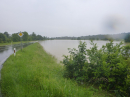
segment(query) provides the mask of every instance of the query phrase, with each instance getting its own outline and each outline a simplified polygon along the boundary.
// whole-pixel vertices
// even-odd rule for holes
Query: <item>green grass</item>
[[[23,49],[23,51],[19,50],[16,54],[16,56],[11,55],[3,65],[3,67],[1,71],[1,91],[3,96],[6,97],[108,97],[108,93],[104,91],[100,91],[91,87],[88,88],[86,85],[81,86],[76,83],[76,82],[72,80],[68,80],[62,77],[63,69],[64,69],[63,66],[57,63],[55,58],[52,56],[46,53],[40,45],[39,43],[35,43]]]
[[[14,44],[20,44],[21,42],[21,41],[19,42],[14,42],[10,43],[12,42],[8,43],[0,43],[0,46],[2,46]],[[21,43],[26,43],[31,41],[22,41],[23,42]]]
[[[130,45],[130,43],[125,43],[125,45]]]

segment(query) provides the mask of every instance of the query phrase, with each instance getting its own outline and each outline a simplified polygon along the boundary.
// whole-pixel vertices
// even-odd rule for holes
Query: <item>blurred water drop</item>
[[[103,23],[103,26],[105,30],[105,32],[114,32],[117,33],[115,32],[121,33],[121,30],[125,24],[124,23],[124,18],[120,17],[122,16],[117,15],[114,15],[110,16],[106,17],[106,18]]]

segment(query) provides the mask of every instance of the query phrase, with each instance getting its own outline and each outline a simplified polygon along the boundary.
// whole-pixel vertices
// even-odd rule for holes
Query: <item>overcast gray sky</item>
[[[90,35],[114,33],[130,32],[130,0],[0,0],[0,32],[3,32],[2,33],[6,31],[11,34],[16,33],[20,31],[27,31],[30,35],[33,31],[34,32],[43,36],[53,37],[60,36],[83,36]]]

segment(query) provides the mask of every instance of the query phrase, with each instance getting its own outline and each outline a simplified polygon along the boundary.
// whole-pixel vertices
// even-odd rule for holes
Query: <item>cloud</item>
[[[130,29],[128,25],[130,25],[130,11],[129,13],[130,5],[130,1],[128,0],[76,0],[12,0],[14,1],[6,0],[1,0],[0,3],[0,9],[1,15],[0,22],[0,32],[8,31],[9,33],[13,33],[21,31],[26,31],[30,33],[34,32],[38,34],[47,36],[51,37],[62,36],[80,36],[98,34],[118,32],[119,33],[126,31],[129,31]],[[111,27],[111,32],[110,30]],[[117,29],[119,30],[114,30]]]

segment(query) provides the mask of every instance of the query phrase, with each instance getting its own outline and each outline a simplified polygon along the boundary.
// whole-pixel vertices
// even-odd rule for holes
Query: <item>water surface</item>
[[[79,41],[80,40],[48,40],[44,41],[41,41],[39,42],[47,52],[54,56],[58,59],[58,62],[63,60],[63,55],[69,55],[68,50],[68,48],[74,48],[78,49]],[[98,49],[102,47],[102,45],[106,45],[104,44],[109,43],[109,41],[105,41],[99,40],[98,41],[94,41],[92,42],[97,43]],[[82,40],[82,41],[87,43],[87,49],[93,46],[90,45],[90,41],[88,40]],[[115,41],[112,43],[117,44],[115,43],[120,43],[120,41]]]

